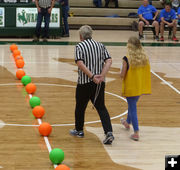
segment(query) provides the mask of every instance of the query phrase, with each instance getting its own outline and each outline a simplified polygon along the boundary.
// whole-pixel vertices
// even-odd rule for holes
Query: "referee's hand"
[[[104,77],[101,75],[95,75],[93,79],[93,81],[97,84],[102,83],[100,82],[104,81]]]

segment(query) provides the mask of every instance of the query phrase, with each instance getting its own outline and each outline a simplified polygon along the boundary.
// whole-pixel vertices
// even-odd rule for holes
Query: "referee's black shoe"
[[[69,131],[70,135],[75,136],[82,138],[84,137],[84,132],[82,131],[78,131],[75,129]]]
[[[112,144],[113,140],[114,140],[114,136],[113,136],[112,132],[108,132],[106,135],[105,139],[104,139],[103,143],[109,145],[107,144]]]

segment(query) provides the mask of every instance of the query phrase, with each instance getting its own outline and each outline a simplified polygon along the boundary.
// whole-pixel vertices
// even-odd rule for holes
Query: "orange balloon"
[[[57,170],[69,170],[71,169],[67,166],[63,164],[62,164],[58,166],[54,169]]]
[[[11,52],[15,51],[13,50],[18,50],[18,48],[16,44],[12,44],[10,47]]]
[[[25,76],[25,72],[22,70],[17,70],[16,75],[17,78],[21,80],[22,77]]]
[[[22,53],[18,50],[14,50],[13,53],[14,58],[15,57],[20,55]]]
[[[35,106],[32,111],[33,115],[37,118],[42,118],[43,117],[45,113],[45,109],[41,106]]]
[[[22,59],[18,59],[16,62],[17,69],[18,68],[23,68],[25,63],[24,62]]]
[[[18,57],[18,55],[14,57],[15,59],[16,62],[19,58],[20,59],[24,60],[24,59],[20,54]]]
[[[52,128],[50,124],[46,122],[42,123],[39,127],[39,131],[42,136],[46,136],[50,135],[50,134],[52,130]]]
[[[31,94],[35,93],[36,89],[36,88],[35,84],[31,83],[30,83],[28,84],[27,84],[25,88],[27,93],[30,94]]]

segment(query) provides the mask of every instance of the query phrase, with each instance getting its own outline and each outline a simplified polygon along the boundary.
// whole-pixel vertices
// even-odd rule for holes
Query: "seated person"
[[[150,5],[149,4],[148,0],[143,0],[143,5],[140,6],[138,10],[139,20],[138,29],[139,27],[139,39],[142,39],[143,37],[143,27],[146,25],[153,25],[151,26],[155,27],[155,36],[156,34],[155,39],[158,40],[159,40],[159,24],[157,20],[156,22],[156,20],[158,13],[157,9],[154,6]]]
[[[171,4],[165,4],[165,8],[161,10],[160,15],[161,22],[160,23],[160,30],[161,36],[160,41],[164,41],[164,28],[166,24],[168,27],[172,27],[173,31],[173,33],[172,40],[174,41],[178,41],[178,39],[176,37],[177,24],[176,21],[176,14],[174,10],[172,9],[171,8]]]
[[[109,5],[110,0],[105,0],[105,8],[108,8],[108,3]],[[118,8],[118,0],[111,0],[114,1],[115,5],[115,8]]]

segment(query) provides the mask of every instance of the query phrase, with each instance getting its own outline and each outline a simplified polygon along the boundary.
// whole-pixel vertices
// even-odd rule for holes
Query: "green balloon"
[[[29,101],[30,106],[33,108],[36,106],[39,106],[41,102],[39,97],[33,96]]]
[[[59,149],[60,148],[56,148],[54,149],[50,152],[49,157],[52,163],[55,164],[61,164],[61,163],[64,159],[64,154],[63,150]]]
[[[30,77],[26,75],[24,76],[23,76],[21,80],[22,84],[26,86],[27,84],[31,83],[31,77]]]

